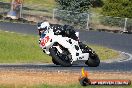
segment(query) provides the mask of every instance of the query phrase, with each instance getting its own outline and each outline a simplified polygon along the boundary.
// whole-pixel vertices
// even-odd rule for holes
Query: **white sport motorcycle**
[[[49,29],[45,31],[42,35],[43,35],[40,40],[40,47],[42,48],[43,52],[44,52],[52,57],[52,60],[54,64],[64,66],[71,66],[74,62],[78,61],[82,60],[80,61],[85,61],[85,64],[89,66],[90,67],[95,67],[99,66],[100,62],[98,55],[90,48],[86,45],[78,41],[74,40],[71,38],[65,36],[59,35],[55,35],[53,31],[53,29]],[[79,33],[78,31],[78,35],[79,37]],[[76,33],[77,35],[77,32]]]

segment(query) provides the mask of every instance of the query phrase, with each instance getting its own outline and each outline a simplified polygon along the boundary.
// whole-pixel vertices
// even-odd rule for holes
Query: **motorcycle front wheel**
[[[52,62],[56,65],[61,65],[53,58],[52,57]]]
[[[69,56],[62,53],[58,53],[60,52],[54,47],[53,46],[50,50],[50,54],[52,57],[52,59],[53,57],[55,61],[60,65],[66,67],[68,67],[72,65],[70,61],[70,58],[68,57]]]

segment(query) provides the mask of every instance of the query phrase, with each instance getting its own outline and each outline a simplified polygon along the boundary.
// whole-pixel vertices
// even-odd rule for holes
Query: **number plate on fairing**
[[[47,37],[44,37],[41,41],[40,45],[43,47],[44,47],[46,43],[50,40],[49,36],[45,36]]]

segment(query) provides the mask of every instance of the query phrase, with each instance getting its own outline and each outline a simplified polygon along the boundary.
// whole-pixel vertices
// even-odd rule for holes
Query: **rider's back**
[[[55,34],[65,36],[71,38],[75,40],[79,39],[78,38],[75,33],[75,31],[73,27],[69,25],[66,25],[62,26],[64,25],[54,24],[50,24],[51,29],[53,29],[53,31]]]

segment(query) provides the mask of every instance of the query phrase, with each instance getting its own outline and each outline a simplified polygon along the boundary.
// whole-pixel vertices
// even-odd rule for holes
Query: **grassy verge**
[[[52,9],[56,7],[56,3],[55,0],[24,0],[24,6],[25,6],[31,9],[38,10],[44,10],[42,11],[49,10],[54,10]],[[1,0],[4,2],[10,2],[10,0]]]
[[[78,84],[74,85],[64,86],[56,86],[44,85],[36,86],[30,88],[84,88],[84,87]],[[131,88],[132,86],[88,86],[85,88]]]
[[[14,33],[12,34],[13,33],[8,33],[1,31],[0,32],[0,63],[23,63],[27,62],[25,63],[42,62],[50,62],[50,60],[51,60],[49,56],[44,54],[39,47],[38,42],[38,38],[37,36],[29,35],[25,35],[25,36],[21,34]]]
[[[40,48],[39,49],[38,38],[40,38],[34,35],[25,35],[14,33],[9,33],[1,31],[0,32],[0,63],[37,63],[41,62],[42,63],[47,62],[51,62],[51,57],[50,57],[42,52]],[[92,47],[97,53],[101,59],[102,60],[113,58],[118,56],[118,52],[115,51],[111,49],[109,49],[105,47],[93,45],[90,45],[90,47]]]
[[[65,86],[54,86],[48,85],[42,84],[44,85],[31,86],[33,87],[25,86],[10,86],[12,85],[8,86],[0,86],[0,88],[132,88],[132,85],[128,86],[88,86],[84,87],[78,84],[71,85]]]
[[[87,45],[90,46],[99,56],[101,60],[104,60],[118,58],[119,56],[119,52],[118,52],[115,50],[102,46],[90,44]]]

